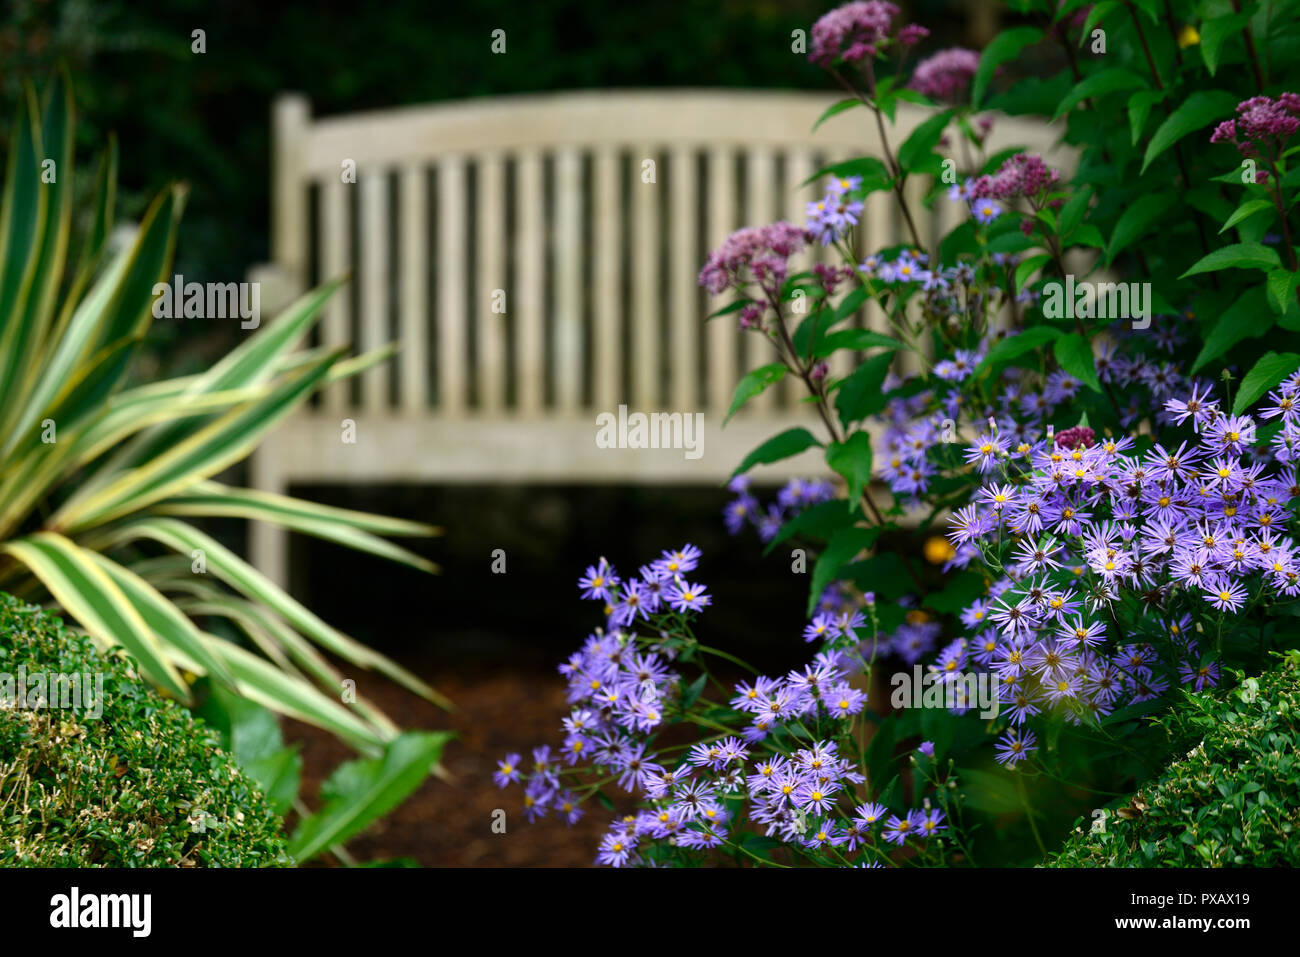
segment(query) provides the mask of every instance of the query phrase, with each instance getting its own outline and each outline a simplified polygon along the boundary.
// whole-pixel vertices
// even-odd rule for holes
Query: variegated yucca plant
[[[30,86],[17,113],[6,164],[0,234],[0,590],[55,605],[102,645],[123,647],[156,686],[184,702],[191,699],[188,675],[206,675],[261,705],[327,729],[363,753],[377,753],[399,730],[364,698],[343,704],[340,675],[323,650],[356,667],[377,670],[426,698],[446,705],[437,693],[408,671],[332,627],[188,519],[218,516],[268,522],[432,572],[431,563],[383,538],[436,534],[429,525],[352,511],[218,483],[213,477],[246,457],[273,428],[317,390],[388,358],[391,348],[348,358],[338,349],[298,348],[337,282],[306,294],[202,374],[134,385],[128,374],[153,317],[154,284],[169,281],[184,189],[171,185],[154,200],[121,252],[110,251],[117,151],[112,140],[99,163],[96,196],[74,266],[68,271],[73,219],[74,109],[69,81],[61,76],[39,98]],[[224,617],[249,639],[247,647],[200,626]],[[207,570],[196,574],[194,556],[200,551]]]

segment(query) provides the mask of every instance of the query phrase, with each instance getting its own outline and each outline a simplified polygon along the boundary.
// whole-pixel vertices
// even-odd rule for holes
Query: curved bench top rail
[[[812,126],[825,109],[844,97],[824,93],[756,90],[733,91],[672,89],[550,93],[474,99],[313,118],[306,98],[288,93],[277,99],[276,110],[282,132],[298,126],[298,170],[309,178],[336,174],[342,157],[354,160],[358,167],[428,161],[446,157],[562,147],[585,149],[632,147],[767,148],[800,148],[839,154],[879,155],[880,145],[876,126],[865,109],[851,109],[830,118],[814,132]],[[1055,156],[1059,130],[1047,124],[998,116],[989,141],[990,151],[1017,144]],[[893,148],[934,111],[901,102],[888,134]]]

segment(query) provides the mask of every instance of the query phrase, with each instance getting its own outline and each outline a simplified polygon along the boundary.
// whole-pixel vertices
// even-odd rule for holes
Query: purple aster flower
[[[1000,740],[996,748],[997,758],[1001,763],[1011,766],[1026,759],[1036,748],[1036,739],[1034,733],[1028,729],[1008,731]]]
[[[608,602],[612,601],[613,591],[620,584],[620,580],[612,566],[602,557],[596,566],[589,566],[585,574],[579,581],[579,587],[585,589],[582,596],[586,599],[597,599]]]
[[[504,788],[511,782],[520,781],[519,764],[521,757],[518,753],[507,754],[504,760],[498,762],[498,770],[492,775],[499,788]]]
[[[707,593],[704,586],[681,581],[668,586],[665,591],[665,597],[670,606],[680,613],[684,613],[688,611],[700,611],[711,602],[711,597]]]

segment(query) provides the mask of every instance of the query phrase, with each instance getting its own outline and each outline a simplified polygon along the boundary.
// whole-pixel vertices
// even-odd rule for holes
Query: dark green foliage
[[[1300,862],[1300,696],[1300,654],[1292,652],[1281,666],[1234,687],[1201,694],[1189,694],[1159,722],[1181,758],[1171,763],[1158,779],[1137,793],[1129,807],[1109,811],[1104,830],[1090,831],[1084,821],[1048,865],[1056,867],[1093,866],[1130,867],[1293,866]]]
[[[102,716],[93,718],[94,709],[0,707],[0,865],[91,867],[289,866],[280,820],[251,781],[218,746],[218,736],[176,702],[162,698],[138,678],[132,661],[120,652],[102,655],[88,639],[71,631],[59,619],[0,592],[0,672],[15,682],[20,666],[27,672],[102,675]]]

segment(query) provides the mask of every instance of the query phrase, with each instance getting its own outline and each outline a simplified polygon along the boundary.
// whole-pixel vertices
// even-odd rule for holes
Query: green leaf
[[[826,176],[841,179],[856,176],[862,177],[862,192],[869,192],[888,187],[892,179],[884,163],[875,157],[859,157],[824,167],[806,179],[800,186],[807,186]]]
[[[869,529],[853,526],[839,530],[835,533],[819,556],[813,570],[806,616],[811,617],[825,588],[835,580],[842,566],[852,561],[859,552],[873,545],[880,531],[878,527]]]
[[[1202,348],[1192,366],[1191,373],[1194,374],[1207,364],[1220,358],[1240,340],[1262,336],[1278,319],[1266,306],[1264,287],[1254,287],[1238,298],[1221,315],[1206,337]]]
[[[1096,372],[1095,361],[1090,343],[1085,337],[1077,333],[1069,333],[1056,339],[1054,343],[1054,354],[1062,369],[1094,391],[1100,393],[1102,389]]]
[[[1121,6],[1114,0],[1105,0],[1092,6],[1086,17],[1079,35],[1078,45],[1082,47],[1090,38],[1094,27],[1107,15]]]
[[[872,476],[872,463],[873,455],[870,435],[864,430],[859,430],[848,437],[843,443],[833,442],[826,448],[826,460],[829,467],[845,478],[848,485],[848,499],[851,511],[860,506],[862,493]]]
[[[1211,76],[1215,75],[1219,64],[1222,46],[1228,37],[1239,33],[1248,26],[1253,10],[1254,4],[1251,9],[1203,21],[1199,31],[1200,35],[1199,47],[1205,64]]]
[[[840,349],[849,349],[857,351],[864,351],[871,348],[880,347],[893,352],[904,347],[903,343],[887,335],[864,329],[848,329],[825,336],[814,350],[814,355],[819,358],[823,358]]]
[[[983,576],[972,572],[962,572],[955,575],[941,591],[927,593],[923,602],[927,607],[944,614],[957,614],[986,593],[987,587]]]
[[[183,555],[191,555],[197,550],[204,554],[208,571],[246,597],[269,608],[326,649],[360,667],[372,668],[399,682],[415,693],[443,707],[449,707],[450,703],[416,676],[390,659],[333,628],[271,581],[254,567],[208,534],[175,519],[159,518],[135,520],[115,533],[111,541],[115,544],[147,537]]]
[[[1221,90],[1200,90],[1192,93],[1157,129],[1148,145],[1140,172],[1144,173],[1153,160],[1184,137],[1230,115],[1238,100],[1236,94]]]
[[[1061,331],[1047,325],[1031,326],[1015,335],[997,342],[991,349],[976,371],[976,375],[982,375],[995,366],[1009,362],[1030,351],[1054,340],[1061,335]]]
[[[1074,192],[1070,199],[1060,211],[1060,229],[1062,237],[1068,242],[1070,236],[1080,225],[1088,209],[1093,193],[1092,187],[1084,186]]]
[[[1132,95],[1128,101],[1128,109],[1131,139],[1131,145],[1135,146],[1140,138],[1153,106],[1166,98],[1166,90],[1142,90]]]
[[[954,110],[946,110],[927,119],[916,127],[899,148],[898,155],[899,164],[903,171],[908,172],[917,169],[932,152],[945,130],[953,115]]]
[[[965,804],[975,809],[997,814],[1013,811],[1024,811],[1023,806],[1012,776],[1017,772],[992,773],[968,769],[955,771],[959,784],[959,789],[964,798]]]
[[[65,502],[53,518],[56,527],[74,531],[131,513],[213,475],[247,456],[264,435],[306,400],[342,352],[335,351],[313,366],[286,378],[262,399],[236,408],[153,459],[144,467],[127,471],[101,489],[85,486]]]
[[[1200,259],[1180,276],[1179,280],[1198,274],[1232,268],[1271,270],[1280,267],[1280,261],[1277,251],[1260,243],[1240,243],[1226,246],[1212,251]]]
[[[1145,193],[1139,197],[1124,210],[1115,225],[1105,251],[1105,260],[1107,267],[1120,252],[1148,231],[1177,201],[1177,193],[1171,192]]]
[[[1296,306],[1295,293],[1296,286],[1300,281],[1300,273],[1294,273],[1283,268],[1269,272],[1266,282],[1268,300],[1270,307],[1277,313],[1286,313],[1290,307]]]
[[[821,443],[805,428],[793,427],[764,442],[747,456],[733,473],[733,477],[744,473],[756,465],[773,463],[798,454],[814,446],[820,447]]]
[[[892,352],[884,352],[868,359],[840,384],[835,400],[835,407],[841,422],[845,427],[883,409],[887,402],[882,387],[894,358]]]
[[[1273,203],[1264,199],[1247,199],[1236,209],[1219,230],[1220,235],[1240,222],[1260,212],[1274,209]]]
[[[1247,409],[1268,392],[1300,368],[1300,353],[1278,353],[1270,351],[1260,358],[1242,380],[1240,388],[1234,402],[1233,415],[1242,415]]]
[[[1044,253],[1028,257],[1017,265],[1014,276],[1015,287],[1017,291],[1022,290],[1030,277],[1044,265],[1052,260],[1049,254]]]
[[[326,803],[320,811],[301,821],[290,841],[290,853],[300,861],[307,860],[330,847],[343,843],[406,800],[423,782],[439,759],[450,733],[407,732],[389,743],[382,757],[349,762],[337,768],[322,788]]]
[[[788,370],[784,363],[779,362],[762,366],[751,371],[742,378],[735,389],[731,403],[722,423],[723,427],[746,402],[783,378]]]
[[[770,554],[775,547],[796,534],[800,534],[826,541],[835,531],[844,526],[852,524],[851,509],[847,501],[840,499],[833,499],[815,505],[800,512],[784,524],[764,550],[764,555]]]
[[[987,88],[999,66],[1004,63],[1017,57],[1026,46],[1038,42],[1044,34],[1040,29],[1030,27],[1017,27],[998,34],[982,53],[979,65],[974,76],[971,89],[971,106],[978,109],[981,105]]]
[[[860,99],[853,97],[841,100],[827,108],[816,121],[813,125],[812,132],[814,132],[826,121],[834,116],[853,108],[864,105]]]
[[[1052,118],[1053,123],[1085,99],[1090,99],[1119,91],[1144,88],[1148,82],[1126,69],[1118,67],[1101,70],[1081,80],[1061,102]]]

